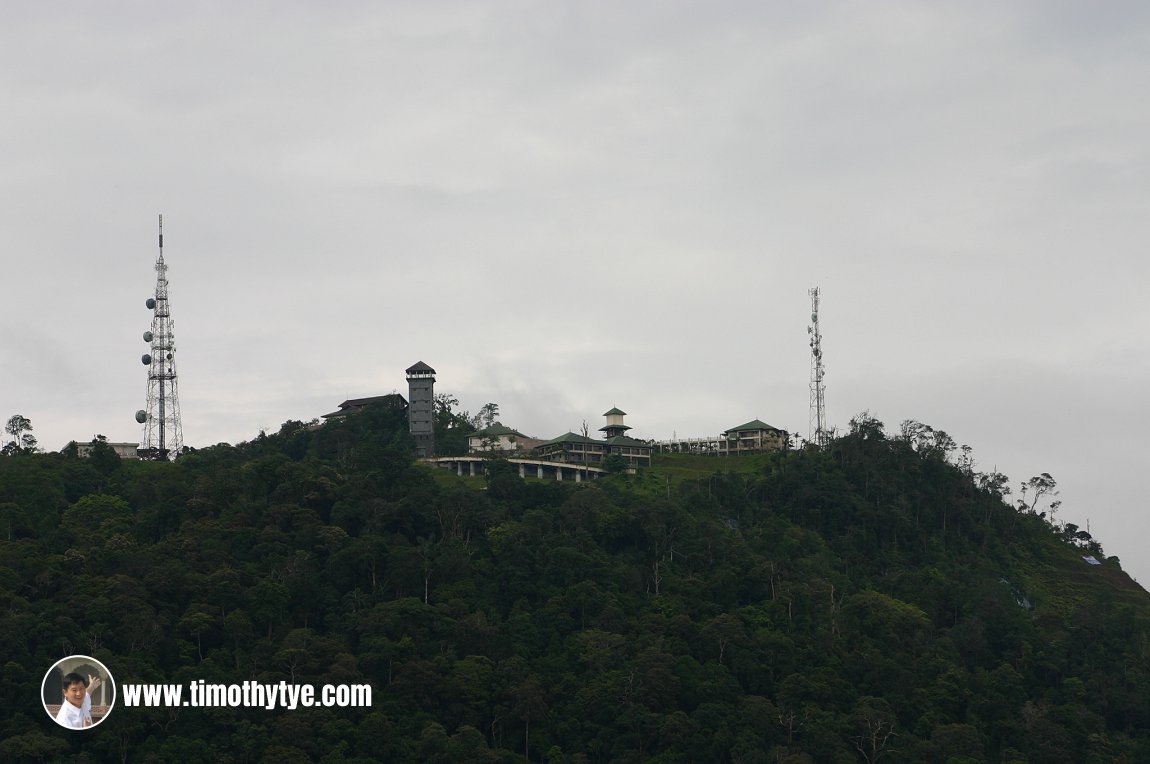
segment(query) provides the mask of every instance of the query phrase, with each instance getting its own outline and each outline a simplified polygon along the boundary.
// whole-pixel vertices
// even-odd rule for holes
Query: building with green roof
[[[789,436],[787,432],[756,418],[746,423],[730,428],[718,435],[705,437],[674,438],[653,443],[655,451],[659,453],[690,453],[722,456],[750,454],[787,449]]]
[[[607,418],[607,424],[599,430],[605,433],[605,439],[596,439],[570,432],[540,444],[536,447],[535,452],[538,458],[557,462],[596,465],[604,463],[609,456],[616,455],[624,459],[629,468],[651,465],[652,444],[622,434],[631,428],[623,423],[624,412],[614,407],[603,415]]]
[[[785,448],[787,433],[758,419],[754,419],[744,424],[729,429],[723,432],[720,444],[720,453],[728,455],[735,455],[777,450]]]
[[[527,436],[496,421],[491,426],[475,432],[468,436],[468,448],[470,453],[491,453],[509,455],[517,455],[526,453],[531,451],[543,442],[539,439]]]

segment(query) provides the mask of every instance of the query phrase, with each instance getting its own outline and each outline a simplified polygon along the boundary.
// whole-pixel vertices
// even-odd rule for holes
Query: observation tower
[[[415,442],[417,458],[429,458],[435,456],[434,410],[434,394],[435,370],[424,362],[419,361],[406,370],[409,389],[408,403],[409,430]]]

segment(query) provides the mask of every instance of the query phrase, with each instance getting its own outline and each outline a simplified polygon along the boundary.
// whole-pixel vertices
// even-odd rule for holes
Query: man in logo
[[[62,683],[64,700],[55,718],[58,723],[65,727],[76,729],[80,729],[92,726],[93,722],[90,711],[91,705],[91,692],[100,686],[101,680],[90,675],[86,679],[81,675],[74,672],[64,675]]]

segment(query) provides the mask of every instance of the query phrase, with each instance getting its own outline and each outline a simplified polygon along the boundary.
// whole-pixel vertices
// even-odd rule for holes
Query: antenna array
[[[826,426],[824,368],[822,363],[821,334],[818,314],[820,298],[819,288],[815,287],[808,290],[811,300],[811,325],[807,328],[810,336],[811,360],[810,400],[810,416],[808,441],[821,448],[827,445],[830,435]]]
[[[164,459],[178,455],[183,445],[175,357],[176,348],[168,294],[167,268],[163,255],[162,214],[159,218],[159,254],[155,267],[157,278],[154,296],[147,299],[145,305],[153,314],[150,330],[143,333],[143,338],[150,346],[150,352],[142,356],[141,361],[148,369],[147,408],[136,413],[136,421],[144,426],[143,442],[139,451],[141,458]]]

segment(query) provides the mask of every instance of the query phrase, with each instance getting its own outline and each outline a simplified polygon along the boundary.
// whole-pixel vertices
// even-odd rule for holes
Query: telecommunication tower
[[[821,448],[827,445],[830,434],[826,427],[824,369],[822,362],[821,335],[818,312],[820,297],[819,287],[815,287],[808,290],[811,300],[811,325],[807,328],[810,336],[811,360],[810,400],[810,419],[808,440]]]
[[[168,292],[167,268],[163,253],[162,214],[159,218],[159,254],[155,266],[157,277],[154,295],[145,301],[146,307],[153,312],[151,328],[143,334],[144,341],[150,344],[150,352],[142,356],[141,361],[148,369],[148,379],[146,409],[136,411],[136,421],[144,426],[143,442],[138,452],[141,458],[162,460],[178,455],[183,445],[175,357],[176,348]]]

